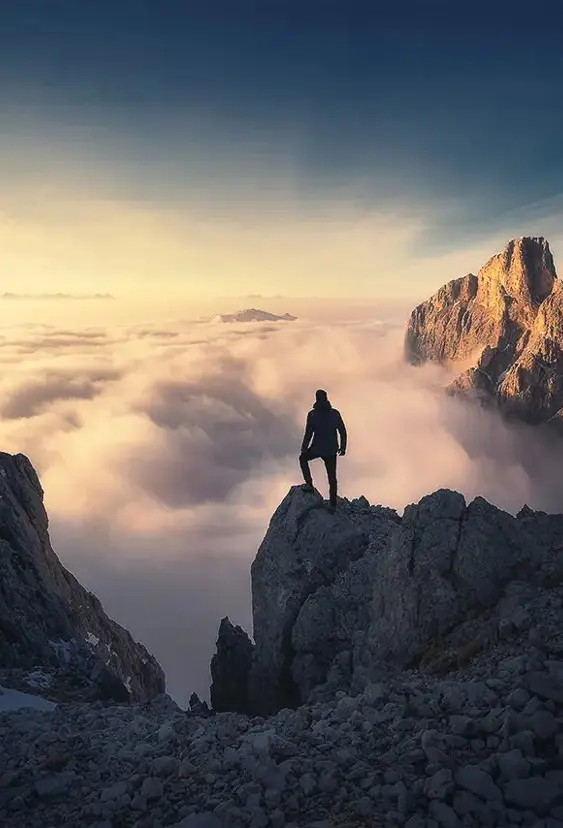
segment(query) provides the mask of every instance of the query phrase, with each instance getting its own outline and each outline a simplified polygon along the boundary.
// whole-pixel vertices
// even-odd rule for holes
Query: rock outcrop
[[[231,711],[241,713],[249,713],[249,700],[248,685],[254,647],[248,636],[240,626],[234,626],[226,616],[220,624],[217,642],[217,651],[211,662],[211,675],[212,681],[210,693],[212,708],[217,712]]]
[[[450,282],[412,312],[405,337],[405,357],[415,365],[429,361],[470,364],[449,386],[452,393],[497,405],[504,414],[534,424],[549,423],[558,427],[563,417],[563,288],[557,276],[549,244],[544,238],[524,238],[510,241],[502,253],[492,257],[476,275],[470,274]]]
[[[563,554],[559,547],[563,533],[563,517],[537,513],[527,507],[515,518],[478,497],[468,505],[461,494],[443,489],[406,508],[402,519],[393,510],[371,505],[363,498],[350,502],[342,499],[334,516],[325,509],[320,495],[304,493],[297,486],[290,491],[274,515],[252,567],[254,647],[239,627],[236,638],[244,642],[242,659],[236,667],[235,647],[220,644],[233,636],[224,619],[213,664],[216,697],[221,699],[221,707],[267,715],[282,708],[333,697],[337,691],[360,691],[365,684],[423,663],[443,671],[498,640],[501,631],[519,625],[512,612],[523,592],[539,589],[546,583],[560,584],[563,580]],[[236,698],[227,676],[240,675]]]
[[[370,661],[379,670],[385,661],[394,669],[415,663],[432,641],[441,645],[458,625],[495,607],[506,584],[518,577],[526,577],[543,563],[548,551],[536,538],[535,519],[526,524],[477,497],[469,506],[460,493],[441,490],[406,508],[400,525],[394,533],[390,544],[380,553],[376,579],[373,584],[373,603],[369,635]]]
[[[89,592],[63,567],[51,546],[48,530],[48,519],[43,504],[43,492],[35,470],[25,456],[0,453],[0,670],[14,681],[25,684],[25,675],[42,675],[43,688],[55,694],[67,692],[71,697],[145,701],[164,692],[165,682],[162,668],[143,646],[135,642],[129,633],[105,614],[99,600]]]
[[[251,569],[254,636],[255,648],[249,686],[251,708],[265,712],[297,704],[306,698],[313,687],[323,682],[337,653],[351,650],[351,631],[357,628],[357,617],[365,613],[370,597],[362,587],[367,583],[377,548],[386,543],[391,523],[387,510],[378,511],[365,502],[353,504],[333,515],[328,514],[318,492],[310,494],[295,486],[275,513]]]
[[[373,571],[378,551],[385,546],[399,518],[393,510],[372,506],[363,498],[352,502],[342,501],[340,510],[334,515],[328,513],[320,494],[303,492],[300,487],[293,487],[275,512],[251,569],[252,584],[254,651],[245,650],[246,657],[251,656],[251,665],[248,671],[248,699],[237,706],[265,714],[286,706],[291,707],[303,702],[315,687],[326,682],[329,672],[349,660],[355,632],[369,626]],[[212,663],[215,675],[233,673],[232,657],[223,655],[220,632],[217,653]],[[213,692],[223,697],[228,694],[215,679]],[[232,662],[227,670],[226,659]]]

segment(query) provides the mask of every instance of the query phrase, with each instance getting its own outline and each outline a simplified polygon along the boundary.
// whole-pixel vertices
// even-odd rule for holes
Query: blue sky
[[[559,213],[563,173],[563,9],[559,3],[481,2],[334,2],[330,0],[220,0],[79,2],[68,0],[4,0],[0,29],[0,101],[2,113],[0,174],[11,186],[11,201],[4,208],[21,219],[43,209],[38,193],[56,187],[62,200],[95,197],[154,210],[184,209],[207,220],[289,214],[306,219],[343,204],[346,216],[388,212],[417,218],[409,244],[424,256],[440,256],[483,241],[495,231],[510,237],[528,221],[537,233],[543,220]]]

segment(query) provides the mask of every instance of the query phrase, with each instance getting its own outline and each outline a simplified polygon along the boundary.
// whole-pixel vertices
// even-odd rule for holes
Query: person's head
[[[318,410],[330,409],[331,405],[328,399],[327,392],[322,389],[316,390],[314,408]]]

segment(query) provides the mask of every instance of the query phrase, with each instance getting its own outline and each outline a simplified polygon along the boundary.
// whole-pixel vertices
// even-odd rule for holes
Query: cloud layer
[[[524,504],[558,510],[562,488],[559,482],[562,450],[528,428],[507,428],[494,413],[469,408],[442,395],[449,376],[437,367],[418,369],[402,364],[402,319],[381,319],[371,322],[294,323],[290,325],[213,326],[191,323],[75,327],[25,326],[3,328],[0,439],[3,450],[26,453],[42,475],[54,546],[64,563],[100,597],[106,609],[161,659],[174,697],[184,703],[192,690],[207,693],[209,663],[220,618],[226,614],[250,630],[249,569],[272,512],[291,484],[299,481],[297,456],[305,415],[316,387],[325,387],[345,418],[350,434],[349,454],[339,465],[342,495],[359,496],[400,509],[438,487],[452,487],[471,497],[480,494],[512,512]],[[327,488],[321,466],[312,468],[320,490]]]

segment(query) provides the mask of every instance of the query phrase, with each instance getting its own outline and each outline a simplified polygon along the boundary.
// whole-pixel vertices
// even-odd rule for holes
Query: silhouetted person
[[[308,461],[319,458],[323,459],[326,468],[329,484],[330,511],[336,510],[337,496],[337,455],[344,456],[346,452],[347,442],[347,432],[339,411],[333,408],[324,390],[317,390],[314,406],[307,416],[306,426],[299,460],[305,482],[303,489],[307,491],[313,491],[312,477]],[[340,446],[338,439],[340,435]]]

